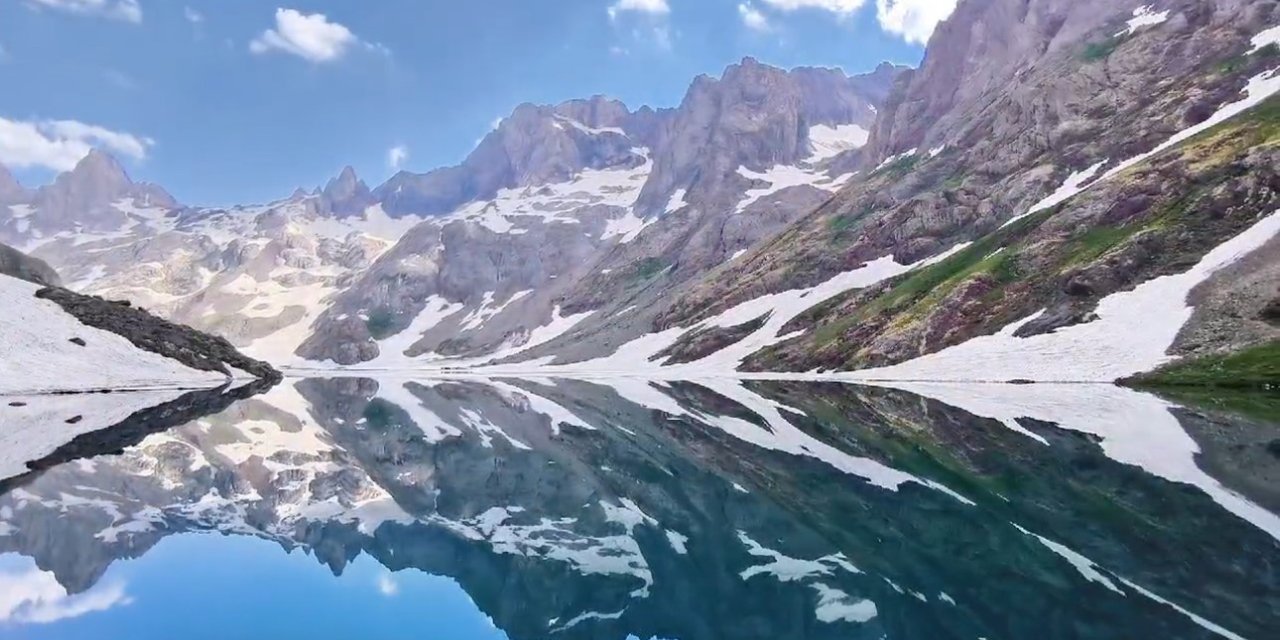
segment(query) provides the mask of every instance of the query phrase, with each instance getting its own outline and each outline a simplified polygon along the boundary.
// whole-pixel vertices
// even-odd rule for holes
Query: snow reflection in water
[[[432,624],[448,637],[826,638],[1024,637],[1041,632],[1046,611],[1072,636],[1263,637],[1279,623],[1280,599],[1270,569],[1279,559],[1276,491],[1236,473],[1212,475],[1204,469],[1240,469],[1264,478],[1276,470],[1266,445],[1280,436],[1279,426],[1211,411],[1188,411],[1153,396],[1106,386],[918,385],[903,389],[792,381],[598,379],[343,379],[298,379],[179,425],[125,423],[82,437],[28,474],[6,480],[0,502],[0,628],[30,637],[223,637],[267,634],[411,636]]]

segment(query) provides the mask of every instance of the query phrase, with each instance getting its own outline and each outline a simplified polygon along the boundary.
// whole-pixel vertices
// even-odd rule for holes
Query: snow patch
[[[1252,38],[1250,54],[1255,53],[1267,46],[1272,45],[1280,45],[1280,25],[1277,25],[1261,32]]]
[[[809,163],[817,163],[836,156],[843,152],[863,147],[867,143],[870,133],[864,128],[855,124],[833,126],[823,125],[816,125],[809,128],[808,135],[810,143],[811,154],[805,161]]]
[[[1021,219],[1040,211],[1051,208],[1073,197],[1088,187],[1086,185],[1108,161],[1104,160],[1085,169],[1072,173],[1058,189],[1048,196],[1035,204],[1024,213],[1014,216],[1004,223],[1001,228],[1006,227]]]
[[[665,213],[673,213],[689,205],[686,200],[687,193],[687,189],[681,188],[673,192],[665,208]]]
[[[1016,379],[1065,382],[1109,382],[1155,368],[1174,359],[1167,354],[1181,328],[1190,318],[1194,309],[1186,301],[1191,290],[1218,271],[1262,246],[1280,231],[1280,210],[1260,220],[1247,230],[1210,251],[1196,266],[1184,273],[1160,277],[1141,284],[1132,290],[1115,293],[1098,302],[1095,321],[1062,328],[1052,333],[1020,338],[1013,333],[1040,314],[1015,322],[993,335],[977,337],[964,343],[893,366],[850,372],[850,378],[870,380],[959,381],[988,381],[1003,382]]]
[[[1154,12],[1151,5],[1147,5],[1138,8],[1133,11],[1132,18],[1128,20],[1126,28],[1116,34],[1117,37],[1121,37],[1131,35],[1141,29],[1166,22],[1170,14],[1168,10],[1158,12]]]

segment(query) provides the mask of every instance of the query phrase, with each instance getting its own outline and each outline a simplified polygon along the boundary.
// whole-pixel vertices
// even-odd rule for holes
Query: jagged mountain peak
[[[100,186],[115,186],[126,187],[134,183],[119,162],[111,154],[96,148],[91,150],[69,171],[58,176],[57,181],[75,182],[82,184],[91,183]]]
[[[0,203],[10,203],[25,201],[29,195],[27,191],[4,165],[0,164]]]
[[[323,189],[318,191],[324,210],[340,217],[360,214],[369,206],[375,202],[373,195],[364,181],[359,178],[353,167],[347,166],[334,178],[330,179]]]
[[[365,184],[358,176],[354,168],[348,165],[344,167],[338,175],[328,181],[321,191],[324,195],[340,197],[350,194],[362,188],[365,188]]]
[[[36,207],[41,210],[42,217],[53,217],[67,219],[77,219],[112,205],[120,199],[131,199],[142,205],[170,209],[179,206],[176,200],[161,187],[148,183],[135,183],[118,160],[108,152],[94,148],[69,171],[58,175],[52,184],[41,187],[36,193]]]

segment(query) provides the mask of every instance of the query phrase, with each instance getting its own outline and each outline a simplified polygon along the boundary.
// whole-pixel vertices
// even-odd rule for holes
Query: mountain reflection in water
[[[7,483],[0,499],[0,635],[27,638],[305,637],[594,638],[1265,638],[1280,630],[1280,486],[1276,453],[1280,428],[1266,417],[1179,406],[1146,394],[1105,386],[915,385],[904,390],[825,383],[721,379],[690,381],[523,379],[411,380],[298,379],[173,428],[124,443],[104,436],[100,449],[79,441],[74,459],[57,459]]]

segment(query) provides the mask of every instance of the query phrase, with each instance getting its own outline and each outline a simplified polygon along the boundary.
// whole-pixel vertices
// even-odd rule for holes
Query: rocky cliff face
[[[319,193],[319,208],[324,211],[337,217],[342,218],[361,215],[376,202],[369,188],[356,174],[353,168],[349,166],[343,169],[338,176],[330,180]]]
[[[61,281],[57,273],[48,264],[41,260],[33,258],[6,245],[0,244],[0,275],[8,276],[45,286],[59,286]]]
[[[31,196],[27,191],[5,167],[0,166],[0,204],[15,204],[24,202]]]
[[[1184,271],[1207,252],[1272,213],[1277,206],[1266,149],[1273,144],[1272,107],[1258,105],[1273,91],[1279,59],[1264,35],[1280,18],[1274,2],[1165,2],[1150,6],[1140,3],[989,1],[964,2],[934,36],[921,69],[903,75],[878,118],[860,164],[865,173],[816,211],[761,248],[694,286],[660,315],[656,329],[688,326],[765,294],[812,286],[889,255],[905,266],[970,241],[973,248],[912,281],[893,281],[884,288],[862,292],[863,284],[780,329],[792,338],[797,330],[809,333],[785,347],[788,357],[760,356],[752,366],[848,369],[899,362],[988,334],[1045,309],[1041,319],[1021,329],[1019,337],[1091,321],[1098,299],[1161,274]],[[1042,214],[1019,225],[1044,225],[1029,232],[1025,251],[1013,248],[1004,223],[1032,211]],[[1175,247],[1139,231],[1152,225],[1182,238]],[[1098,178],[1093,197],[1069,198]],[[1252,106],[1246,119],[1208,127]],[[1266,291],[1244,306],[1262,308],[1272,297]],[[1176,147],[1182,151],[1148,159],[1143,153]],[[1234,225],[1219,225],[1223,216],[1239,215]],[[1189,134],[1217,135],[1211,144]],[[977,255],[980,246],[1001,256]],[[1189,256],[1178,247],[1196,247]]]

